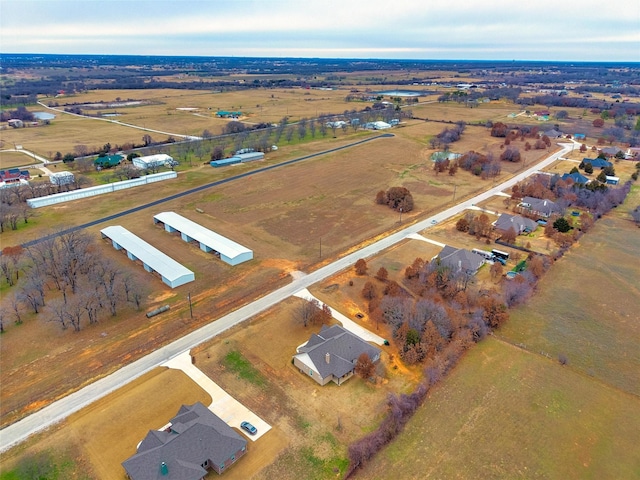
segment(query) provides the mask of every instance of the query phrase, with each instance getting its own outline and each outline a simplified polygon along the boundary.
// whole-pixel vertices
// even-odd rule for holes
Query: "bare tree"
[[[316,298],[309,300],[302,299],[298,306],[295,310],[295,315],[298,321],[302,322],[303,326],[306,327],[310,323],[314,322],[314,316],[316,320],[318,317],[318,312],[323,312],[319,301]]]
[[[355,372],[362,378],[366,380],[371,378],[375,372],[375,365],[367,353],[364,352],[358,357],[355,368]]]

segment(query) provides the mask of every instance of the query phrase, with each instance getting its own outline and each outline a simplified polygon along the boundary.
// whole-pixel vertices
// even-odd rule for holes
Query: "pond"
[[[36,119],[41,120],[51,120],[55,118],[55,115],[47,112],[32,112],[33,115]]]

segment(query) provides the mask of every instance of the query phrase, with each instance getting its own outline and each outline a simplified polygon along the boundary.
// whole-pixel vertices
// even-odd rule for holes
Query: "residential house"
[[[606,167],[611,167],[613,164],[610,162],[601,158],[592,159],[590,158],[583,158],[582,162],[583,164],[590,163],[593,168],[598,168],[602,169]]]
[[[608,146],[610,147],[605,147],[600,150],[600,152],[604,154],[608,157],[612,157],[621,152],[623,152],[623,150],[618,147],[614,146]]]
[[[202,480],[211,468],[221,474],[246,453],[247,440],[202,404],[198,402],[193,405],[183,405],[166,430],[151,430],[137,447],[137,453],[122,463],[130,480]]]
[[[119,154],[110,155],[100,156],[94,160],[94,165],[98,168],[111,168],[120,164],[124,158],[124,156]]]
[[[331,381],[340,385],[353,376],[358,358],[362,353],[366,353],[373,362],[377,362],[380,358],[380,349],[368,343],[339,325],[328,326],[324,325],[318,334],[312,334],[309,340],[303,345],[297,348],[297,354],[293,356],[293,363],[300,371],[306,374],[319,384],[324,386]]]
[[[520,215],[512,215],[504,213],[492,224],[496,230],[507,231],[511,228],[513,228],[517,235],[527,232],[531,232],[535,231],[538,225],[535,221],[524,217]]]
[[[525,211],[531,215],[544,218],[548,218],[554,214],[558,214],[562,211],[557,204],[550,200],[544,199],[540,199],[533,197],[524,197],[518,206],[524,211]]]
[[[546,131],[542,134],[545,135],[551,139],[556,139],[562,137],[563,133],[555,129],[551,129],[551,130]]]
[[[566,180],[571,180],[573,183],[578,184],[586,184],[589,182],[589,178],[583,175],[578,172],[573,172],[575,173],[566,173],[562,175],[561,180],[568,181]]]
[[[625,159],[637,160],[640,156],[640,147],[629,147],[626,153],[625,154]]]
[[[18,168],[13,168],[6,170],[0,170],[0,181],[7,185],[15,183],[16,184],[23,183],[31,178],[28,170],[21,170]]]
[[[458,249],[457,248],[446,245],[435,258],[441,266],[449,268],[454,272],[462,271],[468,274],[474,275],[485,262],[485,258],[479,254],[463,249]]]

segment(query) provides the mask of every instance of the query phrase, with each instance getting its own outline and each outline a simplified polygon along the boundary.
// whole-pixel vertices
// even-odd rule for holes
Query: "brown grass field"
[[[361,479],[405,479],[472,478],[495,479],[513,478],[532,479],[637,478],[640,455],[637,445],[640,440],[640,402],[637,397],[596,381],[570,368],[561,367],[558,362],[522,350],[493,338],[488,338],[470,351],[442,385],[435,388],[402,433],[354,478]]]

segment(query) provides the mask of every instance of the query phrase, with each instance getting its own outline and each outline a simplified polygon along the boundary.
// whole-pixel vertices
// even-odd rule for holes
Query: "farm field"
[[[527,305],[514,309],[510,320],[496,335],[513,343],[524,344],[526,349],[535,352],[545,352],[555,359],[560,354],[566,355],[571,368],[611,386],[634,395],[640,395],[640,324],[638,320],[640,266],[636,260],[640,257],[640,243],[638,239],[638,228],[631,222],[627,211],[639,203],[640,195],[638,187],[634,187],[626,202],[596,223],[595,228],[587,234],[561,259],[551,269],[540,282],[537,294]]]
[[[520,478],[573,479],[596,478],[637,478],[640,452],[636,447],[640,439],[640,403],[638,397],[603,384],[575,370],[561,366],[557,361],[524,350],[490,337],[470,350],[444,382],[433,390],[424,404],[397,438],[355,476],[359,479],[397,479],[400,471],[405,479],[452,478],[480,478],[487,479]]]

